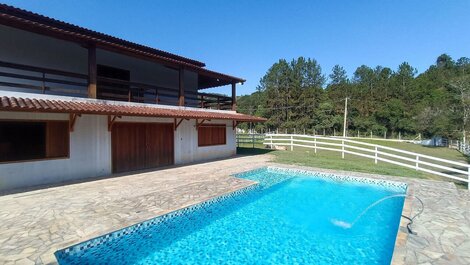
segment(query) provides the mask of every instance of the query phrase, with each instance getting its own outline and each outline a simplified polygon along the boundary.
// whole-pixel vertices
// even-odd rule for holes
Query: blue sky
[[[281,57],[290,60],[299,56],[315,58],[322,66],[323,72],[327,75],[335,64],[343,65],[350,76],[357,67],[363,64],[370,66],[382,65],[396,69],[401,62],[407,61],[421,72],[434,62],[438,55],[446,52],[455,59],[463,56],[470,57],[470,1],[407,0],[397,1],[332,1],[249,1],[192,0],[182,1],[128,1],[92,0],[70,1],[60,0],[44,1],[4,1],[9,4],[112,35],[205,62],[209,69],[245,78],[247,82],[238,88],[239,95],[253,92],[268,68]]]

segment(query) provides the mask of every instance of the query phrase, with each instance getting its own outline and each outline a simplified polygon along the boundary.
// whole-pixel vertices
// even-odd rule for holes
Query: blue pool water
[[[333,225],[332,219],[352,222],[359,213],[373,202],[385,196],[404,193],[405,189],[392,186],[369,184],[356,181],[340,181],[305,173],[295,173],[288,171],[267,168],[240,175],[239,177],[260,181],[260,185],[253,189],[188,210],[158,218],[150,224],[141,224],[133,230],[123,230],[117,235],[109,235],[91,241],[55,253],[60,264],[390,264],[404,199],[399,197],[387,200],[373,208],[366,214],[349,230]]]

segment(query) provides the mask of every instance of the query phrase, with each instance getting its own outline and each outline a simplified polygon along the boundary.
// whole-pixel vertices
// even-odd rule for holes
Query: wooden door
[[[173,124],[154,123],[150,124],[147,124],[146,133],[146,140],[147,144],[146,155],[146,164],[147,168],[171,165],[174,163],[174,145]]]
[[[114,123],[112,131],[112,160],[113,172],[123,172],[145,168],[145,124],[133,123]]]
[[[151,123],[114,123],[112,131],[112,167],[114,173],[123,172],[142,169],[151,168],[173,164],[174,160],[174,149],[173,124]]]

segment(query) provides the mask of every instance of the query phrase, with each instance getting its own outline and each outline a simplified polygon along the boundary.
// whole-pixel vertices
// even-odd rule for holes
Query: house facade
[[[262,118],[236,113],[236,85],[246,80],[207,69],[204,63],[149,47],[141,45],[6,5],[0,4],[0,95],[0,191],[5,191],[45,184],[50,184],[137,170],[229,157],[236,154],[235,128],[239,122],[263,122]],[[230,96],[206,93],[204,89],[221,86],[229,86]]]

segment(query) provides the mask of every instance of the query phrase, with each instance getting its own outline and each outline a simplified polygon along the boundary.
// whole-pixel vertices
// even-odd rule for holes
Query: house
[[[0,191],[108,175],[116,173],[229,157],[236,154],[235,128],[239,122],[264,122],[263,118],[236,113],[236,85],[246,80],[207,69],[204,63],[167,52],[134,43],[0,3],[0,108]],[[204,89],[228,85],[231,96],[204,93]]]

